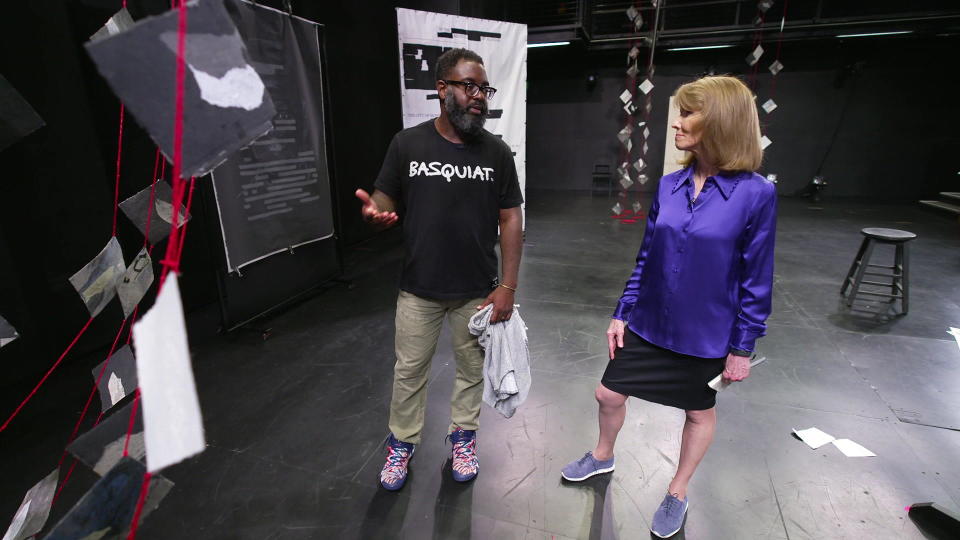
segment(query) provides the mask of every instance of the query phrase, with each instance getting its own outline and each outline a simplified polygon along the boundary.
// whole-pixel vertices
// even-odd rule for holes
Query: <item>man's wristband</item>
[[[517,289],[513,287],[508,286],[502,283],[500,283],[499,286],[507,289],[513,292],[516,292]]]
[[[748,358],[752,355],[752,351],[748,351],[740,349],[732,348],[729,351],[729,353],[735,355],[735,356],[748,357]]]

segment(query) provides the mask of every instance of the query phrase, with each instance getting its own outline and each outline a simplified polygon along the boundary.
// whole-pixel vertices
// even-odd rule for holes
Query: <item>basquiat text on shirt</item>
[[[420,176],[442,176],[450,183],[454,178],[484,181],[494,181],[494,169],[489,167],[471,166],[467,165],[463,166],[457,166],[449,164],[443,164],[439,162],[430,162],[410,161],[409,166],[409,177],[414,178]]]

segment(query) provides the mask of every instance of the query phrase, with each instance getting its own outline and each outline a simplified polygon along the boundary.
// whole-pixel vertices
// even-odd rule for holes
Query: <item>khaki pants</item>
[[[468,321],[476,312],[475,308],[483,302],[484,298],[465,300],[436,300],[423,298],[400,290],[397,302],[396,319],[394,384],[390,412],[389,428],[399,441],[420,444],[431,361],[436,348],[444,317],[449,317],[456,363],[456,375],[451,400],[451,432],[458,426],[466,430],[477,430],[482,397],[484,353],[477,340],[468,330]]]

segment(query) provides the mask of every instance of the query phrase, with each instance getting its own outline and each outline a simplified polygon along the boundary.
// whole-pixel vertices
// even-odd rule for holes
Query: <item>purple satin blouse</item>
[[[651,343],[679,353],[706,358],[726,357],[731,349],[753,351],[756,339],[765,334],[765,321],[771,311],[777,205],[775,186],[760,175],[748,172],[724,173],[709,177],[697,198],[693,200],[693,165],[661,178],[655,198],[648,213],[647,223],[636,266],[626,285],[612,318],[624,320],[630,329]]]

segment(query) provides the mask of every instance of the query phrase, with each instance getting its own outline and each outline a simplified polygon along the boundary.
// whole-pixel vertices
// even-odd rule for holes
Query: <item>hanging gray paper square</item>
[[[134,26],[134,22],[126,8],[121,8],[118,12],[111,17],[97,32],[90,37],[90,41],[96,41],[122,32]]]
[[[19,335],[15,328],[4,318],[0,315],[0,347],[5,346],[19,337]]]
[[[632,208],[635,214],[639,214],[642,209],[642,206],[640,202],[636,201],[632,204]]]
[[[130,316],[153,282],[154,278],[153,265],[147,249],[143,247],[128,267],[117,286],[117,294],[121,303],[125,318]]]
[[[45,540],[63,540],[86,539],[109,540],[127,538],[142,488],[146,470],[143,464],[130,458],[124,458],[98,481],[60,521],[45,538]],[[140,524],[156,508],[173,487],[173,483],[160,475],[153,475],[150,480],[147,497],[140,516]]]
[[[116,237],[112,237],[107,244],[96,257],[68,279],[82,299],[91,317],[97,316],[113,298],[116,293],[116,286],[122,278],[125,268],[122,252]]]
[[[235,152],[271,130],[276,110],[264,83],[250,63],[243,41],[220,0],[205,0],[188,4],[188,31],[185,41],[185,76],[183,88],[183,129],[182,150],[184,178],[206,174]],[[169,10],[163,14],[139,20],[131,29],[86,44],[86,48],[102,76],[169,160],[174,154],[174,121],[178,40],[178,10]]]
[[[768,114],[774,111],[778,106],[773,99],[769,99],[760,106]]]
[[[746,61],[748,65],[753,66],[758,62],[764,51],[761,45],[757,45],[757,47],[747,56]]]
[[[639,89],[646,95],[655,87],[649,79],[645,79],[639,86]]]
[[[640,13],[635,7],[631,5],[626,11],[626,15],[627,17],[630,21],[634,21],[640,14]]]
[[[21,94],[0,73],[0,151],[45,125],[43,120]]]
[[[102,362],[91,371],[95,382],[100,378],[97,384],[102,406],[102,411],[108,410],[136,389],[138,385],[135,359],[131,347],[128,345],[124,345],[106,360]],[[101,373],[106,363],[107,369],[101,377]]]
[[[627,125],[619,131],[617,136],[621,143],[626,143],[626,141],[630,139],[632,134],[633,129],[631,125]]]
[[[14,516],[11,523],[3,537],[4,540],[24,540],[33,536],[40,532],[48,519],[52,501],[56,491],[59,475],[58,467],[30,489],[26,493],[20,506]]]
[[[169,185],[164,181],[158,179],[153,188],[147,187],[119,204],[120,208],[128,218],[139,229],[142,234],[147,235],[147,223],[149,218],[149,232],[148,243],[154,245],[166,238],[169,234],[172,227],[172,191]],[[178,228],[192,217],[188,214],[184,215],[185,209],[181,206],[178,222]],[[154,189],[153,204],[151,204],[151,189]]]
[[[122,459],[125,444],[130,458],[143,461],[145,455],[144,432],[141,407],[137,408],[132,429],[130,430],[130,417],[135,403],[130,399],[126,404],[115,409],[97,425],[78,437],[66,449],[83,463],[102,477]],[[129,443],[127,441],[128,429],[131,433]]]
[[[628,68],[627,72],[626,72],[629,77],[634,78],[638,75],[639,71],[635,63]]]
[[[768,68],[773,75],[777,75],[784,67],[784,66],[779,60],[775,60]]]
[[[617,202],[611,209],[611,210],[615,215],[619,215],[623,212],[623,208],[619,202]]]

